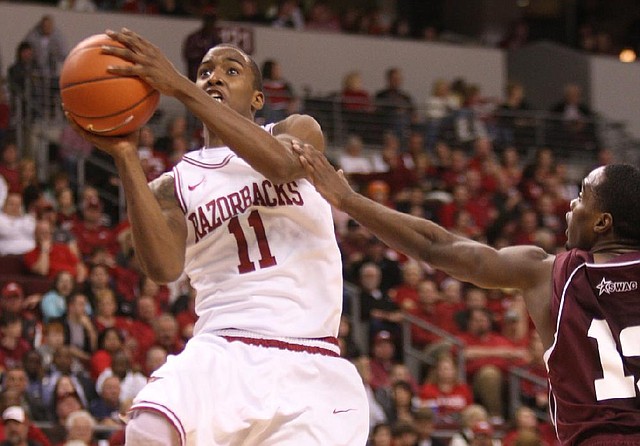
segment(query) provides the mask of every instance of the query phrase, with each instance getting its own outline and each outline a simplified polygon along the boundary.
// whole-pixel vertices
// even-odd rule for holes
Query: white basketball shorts
[[[182,445],[195,446],[339,446],[365,446],[369,430],[369,416],[368,403],[361,378],[353,365],[348,361],[336,355],[334,350],[322,348],[323,342],[311,342],[310,345],[244,337],[244,331],[238,336],[222,336],[218,334],[200,334],[190,340],[182,353],[169,357],[166,364],[156,371],[134,401],[132,410],[145,409],[160,413],[178,430]]]

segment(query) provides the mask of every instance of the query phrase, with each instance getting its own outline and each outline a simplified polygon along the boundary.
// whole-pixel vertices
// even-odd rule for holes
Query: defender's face
[[[211,49],[204,57],[198,71],[196,84],[213,98],[219,102],[223,103],[244,116],[251,117],[254,111],[262,108],[263,100],[262,93],[254,89],[254,75],[251,69],[251,62],[248,57],[236,48],[228,47],[217,47]]]
[[[594,169],[583,181],[581,191],[578,197],[571,201],[569,211],[566,215],[567,225],[567,241],[566,245],[567,249],[577,248],[587,250],[592,248],[596,240],[596,234],[593,229],[596,222],[600,215],[600,213],[596,206],[596,200],[594,189],[602,180],[603,172],[603,168]]]

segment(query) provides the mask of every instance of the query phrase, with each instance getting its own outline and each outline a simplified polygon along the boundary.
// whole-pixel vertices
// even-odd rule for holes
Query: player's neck
[[[599,261],[606,261],[626,253],[640,251],[640,244],[636,241],[628,239],[620,239],[616,240],[613,240],[601,242],[597,244],[591,249],[591,253],[595,255]]]

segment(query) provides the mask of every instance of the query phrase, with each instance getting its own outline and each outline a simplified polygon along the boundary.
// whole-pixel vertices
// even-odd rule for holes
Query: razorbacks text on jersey
[[[265,336],[307,338],[320,338],[337,335],[342,305],[342,282],[341,259],[334,233],[330,206],[307,180],[302,179],[283,184],[274,184],[256,171],[227,147],[215,147],[187,153],[173,171],[177,196],[187,220],[188,230],[185,270],[197,292],[196,311],[199,317],[194,333],[228,329],[244,330]]]

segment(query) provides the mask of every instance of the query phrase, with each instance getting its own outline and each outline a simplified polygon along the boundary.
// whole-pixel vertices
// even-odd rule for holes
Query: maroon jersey
[[[577,249],[557,255],[553,269],[553,293],[551,305],[552,318],[556,319],[556,331],[553,345],[545,354],[550,386],[550,411],[559,438],[564,445],[593,444],[613,434],[636,434],[625,441],[640,445],[640,292],[637,287],[640,276],[640,252],[623,254],[606,263],[594,264],[592,254]]]

